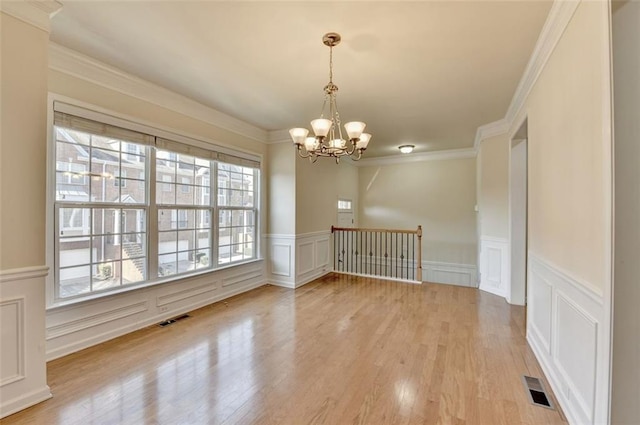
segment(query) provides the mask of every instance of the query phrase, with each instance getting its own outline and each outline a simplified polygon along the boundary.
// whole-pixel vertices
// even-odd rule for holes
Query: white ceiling
[[[339,86],[338,103],[342,121],[363,120],[373,135],[367,157],[395,155],[399,144],[415,144],[418,152],[472,147],[478,126],[503,118],[550,8],[550,1],[311,2],[175,1],[64,1],[63,9],[52,20],[51,40],[266,130],[277,130],[306,125],[320,114],[323,97],[322,89],[328,80],[328,49],[320,42],[324,32],[335,31],[342,35],[343,42],[334,49],[334,82]]]

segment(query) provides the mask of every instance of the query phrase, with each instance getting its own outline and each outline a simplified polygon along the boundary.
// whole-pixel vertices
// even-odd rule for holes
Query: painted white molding
[[[447,284],[468,287],[477,287],[477,266],[472,264],[453,263],[430,261],[422,261],[423,277],[424,282]]]
[[[2,318],[2,357],[3,375],[0,375],[0,387],[25,379],[25,321],[24,312],[25,296],[11,299],[4,299],[0,301],[0,315]],[[8,363],[12,363],[13,373],[6,376]]]
[[[487,236],[480,236],[480,282],[479,289],[506,298],[509,294],[509,244],[507,239]]]
[[[181,290],[168,292],[167,294],[158,295],[156,298],[156,306],[160,307],[193,297],[202,297],[210,292],[217,290],[219,285],[219,281],[215,281],[211,282],[207,282],[203,284]]]
[[[46,319],[47,360],[51,360],[126,334],[161,321],[196,309],[266,284],[265,262],[254,262],[193,277],[182,281],[140,288],[111,297],[105,297],[49,310]]]
[[[607,320],[603,296],[593,290],[592,286],[586,287],[583,282],[572,278],[558,267],[529,251],[528,286],[528,304],[527,339],[552,387],[558,401],[570,424],[602,424],[608,422],[608,361],[606,355],[609,349],[610,329],[605,324]]]
[[[506,114],[505,119],[509,124],[513,124],[516,117],[524,106],[527,98],[537,80],[575,12],[581,0],[563,0],[561,1],[554,1],[528,63],[517,87]]]
[[[41,402],[51,398],[52,396],[49,386],[45,385],[32,391],[14,398],[5,400],[3,399],[0,408],[0,419],[18,412]]]
[[[76,319],[65,322],[55,326],[47,327],[46,332],[46,339],[49,340],[71,334],[103,324],[115,321],[147,311],[149,307],[147,301],[142,301],[131,304],[112,309],[106,311],[90,315],[84,315]]]
[[[472,158],[476,158],[476,150],[472,148],[464,148],[462,149],[456,149],[435,151],[413,154],[402,154],[385,157],[367,158],[350,162],[355,166],[359,167],[372,166],[377,166],[418,162],[440,160],[446,160]]]
[[[53,0],[38,0],[26,1],[0,1],[0,10],[3,12],[40,29],[48,33],[50,32],[50,19],[64,6],[60,2]]]
[[[295,235],[291,234],[273,234],[267,235],[267,242],[269,253],[268,282],[274,285],[294,289],[314,280],[332,271],[330,263],[332,256],[331,231],[328,230]]]
[[[495,136],[506,133],[509,129],[511,123],[505,119],[500,119],[500,120],[480,126],[477,130],[474,142],[474,151],[478,149],[482,141]]]
[[[134,76],[130,74],[77,52],[54,43],[50,43],[49,50],[49,67],[54,70],[65,73],[92,83],[165,108],[263,143],[267,142],[267,132],[262,129],[195,101],[189,98]]]
[[[293,143],[289,133],[289,129],[283,129],[279,130],[273,130],[268,132],[267,139],[267,144],[290,143],[293,145]]]
[[[49,270],[49,266],[33,266],[31,267],[19,268],[15,269],[1,270],[0,273],[0,283],[7,282],[13,282],[21,280],[43,277],[47,276]]]
[[[2,353],[0,357],[2,364],[2,376],[0,376],[0,417],[4,417],[51,397],[50,389],[46,384],[46,361],[43,346],[45,338],[45,310],[45,277],[49,268],[42,266],[36,266],[0,271],[1,280],[0,303],[0,332],[2,336]]]

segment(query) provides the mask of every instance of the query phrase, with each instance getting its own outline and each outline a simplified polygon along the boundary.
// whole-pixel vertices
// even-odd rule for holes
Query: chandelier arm
[[[302,153],[302,149],[300,147],[298,150],[298,155],[302,158],[307,158],[311,155],[307,152],[306,154]]]

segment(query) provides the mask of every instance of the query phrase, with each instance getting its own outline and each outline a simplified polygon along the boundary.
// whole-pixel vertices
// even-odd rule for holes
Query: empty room
[[[595,0],[477,1],[152,1],[0,0],[0,425],[37,424],[229,424],[593,424],[640,425],[640,260],[639,138],[640,134],[640,2]]]

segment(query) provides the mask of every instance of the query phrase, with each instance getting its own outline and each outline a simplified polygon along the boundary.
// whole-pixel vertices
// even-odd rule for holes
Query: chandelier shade
[[[343,137],[339,112],[337,108],[336,99],[338,88],[333,82],[333,61],[332,57],[333,47],[340,43],[341,37],[338,33],[326,33],[323,38],[323,43],[330,48],[329,77],[329,82],[324,88],[325,96],[320,117],[311,121],[313,136],[309,136],[309,130],[305,128],[293,128],[289,130],[290,135],[300,157],[307,158],[314,162],[320,157],[330,157],[335,158],[337,164],[341,156],[349,156],[354,160],[359,160],[369,144],[372,135],[363,132],[366,126],[365,122],[357,121],[347,122],[344,126],[347,138]],[[324,114],[328,108],[327,115]]]

